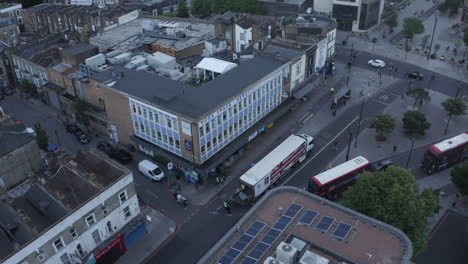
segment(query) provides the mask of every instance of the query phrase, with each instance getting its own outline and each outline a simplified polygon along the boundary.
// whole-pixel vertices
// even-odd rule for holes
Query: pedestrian
[[[332,111],[333,116],[336,116],[336,110],[335,107]]]
[[[456,195],[457,201],[459,199],[460,195],[457,191]]]
[[[330,96],[333,95],[334,91],[335,93],[335,88],[331,87],[330,90]]]
[[[218,176],[216,176],[216,183],[219,184],[220,182],[220,177]]]
[[[457,207],[456,206],[456,202],[453,202],[452,205],[453,208]]]
[[[227,201],[224,201],[224,205],[223,203],[225,209],[228,214],[231,214],[231,210],[229,205]]]
[[[337,150],[337,147],[338,141],[335,141],[334,143],[333,150]]]
[[[245,189],[245,185],[243,184],[241,184],[241,191],[244,191]]]
[[[397,148],[397,146],[395,144],[393,147],[393,152],[396,152]]]
[[[176,190],[173,194],[175,200],[177,201],[178,194]]]

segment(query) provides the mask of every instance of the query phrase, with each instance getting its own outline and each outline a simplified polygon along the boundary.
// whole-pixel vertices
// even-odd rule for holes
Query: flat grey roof
[[[0,157],[12,151],[33,140],[36,137],[29,133],[22,133],[27,128],[23,125],[14,125],[6,127],[0,126]]]
[[[281,57],[291,60],[298,57],[302,56],[304,53],[300,51],[290,48],[282,47],[274,45],[268,45],[264,50],[263,52],[266,53],[273,54],[271,55],[276,55],[276,54]]]
[[[116,71],[122,71],[125,77],[116,79],[116,83],[110,87],[175,112],[194,119],[199,118],[217,107],[233,96],[240,93],[244,89],[281,66],[287,62],[270,56],[256,56],[255,58],[244,61],[237,67],[200,86],[193,86],[185,84],[160,76],[142,71],[129,70],[122,68],[116,68]],[[92,77],[97,78],[103,81],[114,79],[111,72],[94,74]]]
[[[87,43],[78,43],[68,48],[64,48],[61,52],[65,54],[75,55],[98,48],[98,47],[95,46]]]

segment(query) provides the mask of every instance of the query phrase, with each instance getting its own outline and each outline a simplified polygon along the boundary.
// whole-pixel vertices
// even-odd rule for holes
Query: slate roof
[[[270,73],[286,62],[272,56],[256,56],[255,58],[241,62],[240,65],[215,79],[200,86],[192,86],[185,84],[163,77],[142,71],[139,72],[122,68],[115,70],[124,72],[124,77],[117,80],[111,87],[135,97],[160,106],[166,109],[193,119],[197,119],[219,106],[224,104],[226,100],[238,94],[247,87]],[[112,79],[112,73],[98,73],[95,77],[104,80],[108,80]]]
[[[32,134],[28,133],[21,133],[26,129],[24,125],[15,125],[6,127],[0,126],[0,157],[18,148],[31,141],[35,138]]]
[[[64,54],[77,55],[97,48],[96,46],[86,43],[78,43],[70,47],[66,48],[61,51]]]

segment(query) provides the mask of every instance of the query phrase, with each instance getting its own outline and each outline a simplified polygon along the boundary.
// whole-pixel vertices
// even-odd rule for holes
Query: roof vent
[[[290,245],[284,242],[282,242],[278,245],[277,249],[276,256],[277,259],[285,264],[293,264],[296,256],[297,250]]]
[[[284,263],[273,257],[269,256],[263,263],[264,264],[284,264]]]

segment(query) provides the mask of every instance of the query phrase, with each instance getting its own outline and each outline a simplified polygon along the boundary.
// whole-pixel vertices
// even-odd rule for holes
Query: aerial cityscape
[[[0,2],[0,264],[370,264],[468,264],[468,0],[4,0]]]

